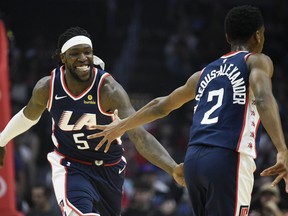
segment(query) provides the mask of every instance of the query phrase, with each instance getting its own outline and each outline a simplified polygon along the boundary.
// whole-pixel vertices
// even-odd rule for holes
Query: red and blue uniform
[[[245,51],[230,52],[209,64],[202,70],[196,90],[194,113],[191,126],[189,143],[185,159],[185,176],[192,202],[192,207],[195,215],[232,215],[244,215],[248,214],[254,180],[253,173],[256,167],[254,161],[259,143],[260,133],[261,127],[260,118],[256,108],[255,99],[252,91],[249,87],[249,70],[246,61],[251,54]]]
[[[52,140],[55,146],[54,151],[48,154],[48,159],[52,167],[52,178],[57,200],[64,214],[68,215],[72,211],[82,215],[120,216],[121,210],[122,188],[124,180],[124,169],[126,165],[125,158],[122,156],[123,150],[120,139],[113,142],[108,152],[104,153],[105,145],[97,151],[94,150],[101,138],[87,139],[87,136],[96,132],[87,129],[87,126],[99,124],[103,125],[111,123],[114,113],[102,110],[100,102],[100,89],[104,80],[111,74],[99,69],[93,68],[93,74],[94,78],[92,84],[79,95],[75,95],[67,88],[64,76],[64,66],[56,68],[52,71],[50,85],[50,91],[47,109],[50,113],[52,118]]]

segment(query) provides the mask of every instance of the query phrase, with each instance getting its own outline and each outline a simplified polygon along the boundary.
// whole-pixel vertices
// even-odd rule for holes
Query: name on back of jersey
[[[245,82],[242,76],[241,77],[241,73],[238,68],[238,67],[233,64],[222,64],[218,70],[213,70],[207,73],[202,79],[199,84],[199,86],[195,100],[199,101],[201,98],[206,88],[210,82],[216,78],[221,76],[225,76],[229,79],[233,89],[233,104],[236,104],[245,105],[246,101],[246,87]]]

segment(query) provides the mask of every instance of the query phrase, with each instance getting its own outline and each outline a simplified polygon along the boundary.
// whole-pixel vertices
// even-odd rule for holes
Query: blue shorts
[[[251,156],[246,155],[227,149],[218,147],[201,145],[193,145],[188,148],[185,158],[184,165],[185,178],[192,206],[193,215],[198,216],[243,216],[248,215],[253,187],[254,181],[255,162]]]
[[[73,211],[81,215],[86,214],[98,216],[118,216],[121,214],[122,194],[122,188],[124,181],[124,170],[126,166],[125,158],[123,156],[117,163],[110,165],[101,164],[97,165],[89,165],[74,161],[56,153],[57,152],[50,152],[47,157],[52,167],[52,179],[56,197],[63,215],[68,215]]]

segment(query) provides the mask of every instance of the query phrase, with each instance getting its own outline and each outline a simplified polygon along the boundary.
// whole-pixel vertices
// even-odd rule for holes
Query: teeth
[[[84,70],[89,68],[89,66],[87,65],[85,66],[80,66],[76,67],[77,69]]]

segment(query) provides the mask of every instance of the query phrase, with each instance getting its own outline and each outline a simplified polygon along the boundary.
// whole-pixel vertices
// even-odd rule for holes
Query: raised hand
[[[112,123],[108,125],[101,125],[89,126],[88,128],[92,130],[95,129],[102,130],[101,132],[95,133],[88,136],[86,137],[89,139],[91,139],[104,136],[103,137],[103,138],[96,147],[95,149],[96,151],[99,150],[106,142],[106,146],[104,152],[106,153],[109,149],[111,145],[112,141],[120,137],[124,134],[125,131],[121,131],[119,124],[120,124],[121,120],[118,115],[118,111],[116,108],[113,115],[114,119]]]
[[[277,153],[277,160],[276,164],[264,170],[259,174],[262,176],[270,176],[277,175],[277,176],[272,183],[272,186],[274,186],[280,182],[282,178],[283,179],[284,179],[286,186],[286,191],[288,194],[288,150],[284,151],[282,151]]]

